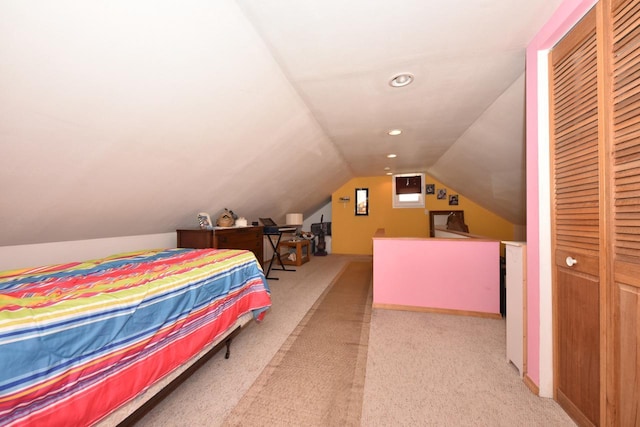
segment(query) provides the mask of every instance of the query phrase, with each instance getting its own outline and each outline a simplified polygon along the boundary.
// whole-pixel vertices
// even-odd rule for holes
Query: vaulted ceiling
[[[214,215],[226,206],[250,220],[266,215],[278,220],[291,211],[311,212],[328,200],[333,191],[352,177],[384,175],[386,166],[393,173],[426,172],[467,197],[515,223],[525,224],[524,139],[524,48],[561,0],[398,0],[393,2],[377,0],[234,0],[38,1],[6,0],[0,3],[0,246],[158,233],[195,225],[195,215],[203,210]],[[416,78],[410,86],[393,89],[388,83],[392,75],[408,71]],[[388,136],[387,130],[401,128],[401,136]]]

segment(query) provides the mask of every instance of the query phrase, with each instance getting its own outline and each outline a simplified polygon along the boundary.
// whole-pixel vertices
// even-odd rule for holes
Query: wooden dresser
[[[182,248],[190,248],[201,249],[206,248],[229,249],[243,249],[252,251],[262,266],[263,264],[263,227],[257,226],[255,227],[239,227],[219,228],[217,227],[212,230],[194,229],[181,229],[177,230],[177,247]]]

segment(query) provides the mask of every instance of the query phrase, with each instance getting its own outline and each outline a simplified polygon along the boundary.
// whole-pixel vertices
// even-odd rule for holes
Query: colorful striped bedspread
[[[189,359],[231,327],[237,318],[251,311],[259,320],[271,304],[269,290],[262,270],[251,252],[236,250],[214,250],[169,249],[125,254],[88,262],[59,265],[27,270],[0,272],[0,425],[59,426],[83,426],[93,424]]]

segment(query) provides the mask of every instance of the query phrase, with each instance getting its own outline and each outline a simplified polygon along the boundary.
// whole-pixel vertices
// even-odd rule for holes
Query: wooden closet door
[[[609,374],[614,380],[614,400],[617,404],[617,410],[611,411],[616,415],[614,425],[627,426],[640,426],[640,348],[638,342],[640,335],[640,2],[627,0],[612,0],[611,5],[611,18],[613,45],[611,58],[612,78],[612,123],[613,231],[613,278],[612,295],[613,329],[612,334],[613,362],[609,368]]]
[[[596,13],[595,8],[581,20],[568,35],[559,42],[550,53],[551,107],[552,221],[554,264],[553,270],[554,320],[554,396],[569,415],[581,425],[598,425],[600,414],[600,282],[599,271],[601,215],[599,149],[598,99]]]

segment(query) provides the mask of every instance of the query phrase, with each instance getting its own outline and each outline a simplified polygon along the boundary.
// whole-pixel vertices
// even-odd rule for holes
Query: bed
[[[117,424],[179,373],[247,321],[262,320],[271,303],[269,289],[261,267],[252,253],[244,250],[195,249],[171,249],[129,253],[91,261],[4,272],[0,272],[0,426],[42,425],[53,426]]]

